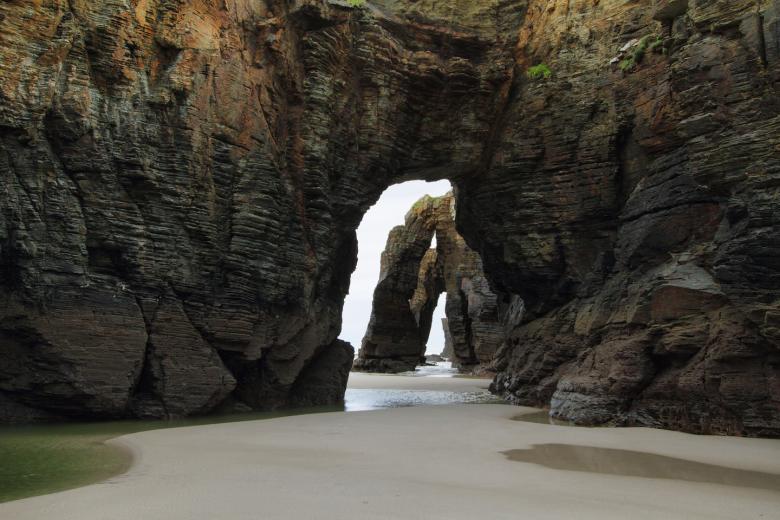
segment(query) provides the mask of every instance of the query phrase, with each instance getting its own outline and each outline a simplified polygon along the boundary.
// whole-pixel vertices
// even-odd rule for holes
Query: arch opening
[[[413,181],[390,187],[367,213],[358,231],[358,263],[344,307],[341,338],[359,347],[354,368],[361,371],[393,373],[409,371],[426,363],[426,355],[443,354],[461,371],[471,373],[491,372],[493,359],[504,337],[498,296],[491,289],[485,276],[479,254],[468,246],[455,227],[455,198],[447,181],[428,183]],[[404,215],[403,223],[397,222],[400,214]]]
[[[370,321],[374,293],[381,276],[381,259],[388,243],[388,237],[394,227],[403,226],[406,214],[420,198],[426,195],[434,197],[443,196],[453,188],[450,182],[446,180],[428,182],[419,180],[401,182],[388,187],[382,194],[379,199],[365,214],[357,230],[358,256],[356,268],[351,277],[349,292],[345,299],[342,314],[342,326],[340,338],[360,348]],[[434,305],[434,314],[432,318],[434,326],[430,327],[430,336],[424,339],[434,349],[431,353],[441,353],[432,346],[437,345],[442,349],[446,338],[444,332],[436,323],[440,323],[444,313],[443,306]],[[425,249],[435,248],[437,244],[435,229],[433,234],[424,245]]]

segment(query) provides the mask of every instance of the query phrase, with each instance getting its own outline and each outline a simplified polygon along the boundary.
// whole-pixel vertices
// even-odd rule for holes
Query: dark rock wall
[[[319,362],[350,357],[322,353],[347,347],[338,342],[341,309],[356,258],[355,230],[363,214],[388,185],[405,177],[436,178],[469,170],[479,155],[496,106],[495,84],[506,80],[513,33],[497,35],[492,20],[520,20],[519,2],[506,3],[507,17],[492,8],[475,6],[463,17],[438,4],[408,20],[390,13],[413,2],[392,2],[362,10],[337,1],[240,0],[235,2],[159,0],[44,0],[33,3],[13,0],[0,3],[0,273],[0,335],[3,363],[0,373],[0,410],[7,421],[73,416],[182,415],[207,412],[222,403],[268,408],[290,404],[317,390],[304,388]]]
[[[780,178],[780,4],[777,0],[563,1],[375,0],[365,9],[349,9],[345,2],[317,0],[94,0],[10,0],[0,3],[0,268],[0,411],[5,419],[201,414],[224,402],[266,408],[310,400],[315,388],[339,386],[341,370],[326,384],[316,365],[348,357],[338,341],[341,308],[356,255],[355,230],[362,215],[388,185],[407,179],[450,179],[456,187],[459,231],[482,259],[493,289],[503,294],[509,340],[502,348],[495,390],[520,402],[552,406],[555,415],[587,422],[611,420],[705,432],[780,435],[780,265],[778,209]],[[544,62],[553,70],[549,80],[526,77],[527,67]],[[636,65],[624,61],[646,46]]]
[[[300,43],[304,33],[284,7],[257,2],[198,2],[47,1],[2,3],[1,171],[4,196],[0,213],[0,239],[3,263],[0,320],[8,366],[0,379],[0,393],[23,416],[32,413],[105,416],[144,415],[184,415],[208,411],[234,392],[251,405],[272,407],[283,403],[301,371],[338,335],[340,303],[346,290],[354,236],[334,231],[334,224],[307,214],[305,204],[315,205],[302,169],[302,125],[294,119],[306,89]],[[327,236],[328,250],[317,250]],[[334,260],[341,253],[347,264]]]
[[[551,406],[554,416],[586,423],[614,422],[668,427],[698,432],[779,435],[780,431],[780,339],[777,326],[780,243],[780,147],[780,125],[777,48],[777,2],[691,0],[684,2],[556,2],[553,9],[530,8],[520,36],[518,62],[522,66],[546,61],[554,72],[550,80],[523,81],[503,116],[502,125],[484,174],[460,185],[459,225],[478,249],[497,288],[523,297],[526,314],[499,355],[503,361],[493,389],[519,402]],[[624,61],[644,44],[636,43],[621,57],[619,52],[628,42],[645,38],[646,51],[635,67]]]

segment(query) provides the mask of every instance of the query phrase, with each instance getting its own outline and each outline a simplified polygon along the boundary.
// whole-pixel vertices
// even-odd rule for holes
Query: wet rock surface
[[[780,33],[778,0],[657,2],[508,0],[503,2],[377,0],[358,10],[336,0],[143,1],[0,2],[0,207],[0,412],[5,420],[203,413],[229,402],[262,409],[294,404],[312,380],[329,388],[312,365],[333,347],[356,253],[355,230],[363,214],[388,185],[407,179],[451,179],[456,189],[458,231],[480,256],[493,292],[507,295],[504,325],[508,338],[499,351],[494,390],[522,404],[551,405],[554,415],[584,423],[616,422],[720,433],[780,436],[780,210]],[[550,68],[550,78],[529,78],[525,71],[542,62]]]

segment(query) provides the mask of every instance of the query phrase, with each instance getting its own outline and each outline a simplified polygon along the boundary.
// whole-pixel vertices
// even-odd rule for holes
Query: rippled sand
[[[396,519],[403,520],[512,519],[776,519],[780,510],[780,493],[759,479],[780,474],[780,441],[698,436],[648,429],[575,428],[510,420],[527,409],[489,403],[395,408],[363,412],[322,414],[147,432],[125,436],[117,441],[133,449],[137,459],[129,473],[94,486],[0,505],[0,518],[18,520],[51,518],[61,520],[207,520],[287,520]],[[398,376],[377,376],[385,387],[411,384]],[[437,390],[426,386],[422,391],[453,392],[452,387],[442,386]],[[635,472],[631,466],[650,467],[649,473]],[[355,381],[354,386],[373,386],[374,381]],[[718,484],[715,477],[719,472],[726,477]],[[695,479],[685,471],[695,467]]]

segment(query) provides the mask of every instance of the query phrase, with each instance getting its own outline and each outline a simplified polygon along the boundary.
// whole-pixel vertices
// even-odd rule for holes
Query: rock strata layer
[[[690,0],[686,2],[645,2],[556,3],[553,9],[529,9],[519,38],[519,64],[550,63],[552,78],[524,81],[503,116],[486,174],[460,185],[458,218],[466,238],[476,239],[487,271],[498,289],[520,296],[526,312],[502,349],[494,390],[520,403],[550,406],[553,416],[586,424],[610,423],[665,427],[699,432],[780,436],[780,339],[778,323],[780,276],[780,118],[778,13],[780,2]]]
[[[338,341],[341,308],[356,257],[355,227],[387,186],[408,179],[449,179],[456,189],[458,231],[480,257],[492,289],[501,295],[507,340],[498,352],[494,390],[520,403],[550,406],[555,416],[584,423],[615,422],[719,433],[780,436],[780,0],[707,0],[626,2],[622,0],[370,0],[360,9],[340,0],[148,0],[7,0],[0,3],[0,414],[4,420],[198,414],[224,406],[261,408],[339,400],[351,349]]]

